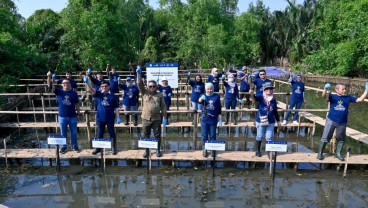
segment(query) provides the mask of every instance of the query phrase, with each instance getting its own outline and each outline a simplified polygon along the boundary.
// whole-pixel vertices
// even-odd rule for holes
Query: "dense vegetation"
[[[287,0],[289,4],[285,10],[271,12],[259,0],[255,5],[251,4],[247,12],[239,14],[237,8],[238,0],[188,0],[186,4],[178,0],[160,0],[161,7],[155,10],[150,7],[147,0],[70,0],[68,6],[60,13],[56,13],[51,10],[39,10],[27,19],[20,16],[13,0],[1,0],[0,5],[0,82],[7,84],[14,83],[20,77],[24,77],[51,70],[63,71],[68,68],[77,71],[92,65],[95,69],[103,69],[107,62],[121,69],[126,69],[129,62],[141,64],[150,61],[177,61],[182,65],[210,68],[214,66],[223,67],[229,64],[250,65],[275,65],[280,63],[296,66],[299,70],[315,73],[350,76],[367,76],[368,58],[368,0],[305,0],[302,5],[297,5],[291,0]],[[2,92],[5,87],[0,87]]]

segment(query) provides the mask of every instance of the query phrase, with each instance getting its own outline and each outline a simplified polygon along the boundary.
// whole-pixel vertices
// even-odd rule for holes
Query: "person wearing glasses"
[[[61,83],[62,89],[54,86],[51,82],[51,77],[55,83],[55,78],[50,71],[47,74],[47,78],[48,86],[51,86],[53,91],[57,97],[58,109],[58,118],[61,134],[67,139],[67,126],[69,125],[70,130],[71,134],[71,143],[73,151],[79,153],[80,151],[77,141],[77,117],[80,113],[79,100],[77,93],[71,88],[71,83],[69,79],[63,79]],[[67,153],[67,146],[64,144],[60,150],[61,155]]]
[[[277,102],[273,95],[274,88],[270,82],[268,82],[263,85],[263,91],[262,95],[258,96],[251,97],[256,100],[259,104],[258,111],[256,115],[256,126],[257,130],[256,143],[256,157],[262,157],[261,150],[262,137],[266,137],[266,141],[274,141],[274,129],[276,121],[278,128],[281,128],[281,124],[279,118],[277,108]]]
[[[296,80],[293,80],[291,73],[291,69],[289,70],[290,76],[289,81],[291,85],[292,89],[292,94],[290,100],[290,105],[289,109],[293,109],[295,106],[295,109],[300,109],[302,105],[303,102],[305,102],[304,97],[305,87],[303,82],[302,81],[302,75],[300,74],[295,74]],[[294,111],[293,123],[295,124],[299,124],[298,121],[298,111],[296,111],[295,113]],[[282,125],[286,125],[289,117],[291,113],[289,110],[286,114],[284,119]]]
[[[253,82],[252,82],[255,86],[256,87],[256,91],[255,96],[263,96],[263,94],[264,86],[267,85],[267,86],[272,85],[272,81],[267,78],[266,77],[266,71],[263,69],[261,69],[254,77]],[[256,98],[255,101],[255,108],[257,109],[259,108],[259,104]],[[253,93],[252,86],[250,92]]]
[[[330,141],[336,129],[336,137],[337,143],[336,147],[335,156],[341,161],[345,160],[343,156],[341,155],[341,151],[345,142],[346,129],[348,120],[348,109],[350,103],[363,102],[368,93],[368,81],[365,86],[365,90],[359,98],[355,96],[351,96],[346,94],[346,87],[342,84],[336,84],[335,89],[336,94],[328,93],[326,92],[330,90],[331,85],[329,83],[325,84],[324,89],[322,92],[322,98],[328,98],[330,106],[325,125],[323,133],[321,139],[317,159],[322,160],[324,159],[323,152],[328,142]]]
[[[67,70],[65,74],[65,78],[60,79],[55,82],[60,85],[61,83],[62,85],[62,81],[66,79],[67,80],[69,80],[71,88],[71,90],[77,91],[77,85],[76,81],[72,78],[72,72],[69,70]],[[57,74],[53,74],[53,82],[54,82],[56,75]]]
[[[120,84],[119,87],[124,91],[123,98],[123,102],[122,100],[124,111],[137,111],[138,107],[138,101],[139,91],[138,86],[133,84],[133,81],[131,77],[127,77],[126,79],[126,83],[124,84]],[[138,116],[137,114],[133,114],[132,113],[133,117],[134,126],[137,126],[138,124]],[[125,118],[126,119],[124,125],[129,125],[129,114],[127,114],[126,113]]]
[[[214,87],[212,83],[206,83],[205,87],[206,91],[204,94],[202,94],[198,101],[198,102],[203,104],[204,108],[202,112],[201,113],[202,117],[201,124],[202,134],[202,138],[203,144],[202,142],[203,157],[207,157],[208,156],[207,151],[205,148],[205,143],[208,139],[208,135],[210,138],[210,140],[216,140],[216,133],[217,123],[219,123],[219,126],[222,126],[221,107],[222,109],[220,97],[217,93],[214,93]],[[212,151],[211,153],[212,157],[214,157],[216,152]]]
[[[162,122],[164,129],[167,124],[167,113],[164,98],[158,91],[157,93],[158,87],[156,81],[152,80],[148,81],[147,90],[144,86],[141,75],[142,71],[141,67],[139,65],[136,70],[137,76],[137,81],[138,87],[143,99],[143,106],[141,118],[142,118],[142,128],[145,138],[149,138],[151,133],[152,128],[154,132],[154,136],[158,141],[158,147],[156,153],[157,158],[162,156],[161,149],[161,117],[163,117]],[[148,157],[149,151],[147,148],[143,155],[144,158]]]
[[[112,154],[115,155],[117,154],[116,139],[115,129],[114,126],[116,117],[116,123],[120,125],[119,108],[119,99],[115,94],[110,91],[110,86],[108,81],[102,81],[100,87],[100,91],[93,88],[90,81],[87,76],[84,77],[84,81],[89,87],[97,103],[97,111],[96,118],[98,133],[97,137],[102,139],[105,131],[105,126],[107,126],[110,137],[112,141]],[[102,148],[97,148],[91,153],[94,155],[101,152]]]

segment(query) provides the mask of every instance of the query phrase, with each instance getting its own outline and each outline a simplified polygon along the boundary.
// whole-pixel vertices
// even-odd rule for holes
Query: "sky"
[[[61,10],[67,6],[68,0],[13,0],[16,5],[18,9],[18,13],[20,13],[23,17],[27,18],[33,14],[36,10],[43,9],[51,9],[56,12],[60,12]],[[277,10],[283,10],[287,5],[287,1],[285,0],[263,0],[264,5],[268,7],[269,7],[271,12]],[[239,12],[241,13],[247,11],[248,7],[248,6],[252,1],[255,6],[256,0],[238,0],[238,4]],[[150,4],[153,8],[158,8],[158,0],[149,0]],[[304,0],[296,0],[297,3],[301,4]]]

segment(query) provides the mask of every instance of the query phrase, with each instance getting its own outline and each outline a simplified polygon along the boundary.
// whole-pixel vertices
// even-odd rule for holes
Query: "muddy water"
[[[351,171],[347,179],[343,179],[340,172],[332,170],[316,171],[304,170],[296,171],[289,169],[278,169],[273,183],[266,169],[246,169],[226,167],[216,170],[216,176],[212,177],[211,169],[201,166],[189,168],[154,167],[152,174],[146,175],[145,168],[125,167],[107,167],[105,175],[101,174],[99,170],[94,167],[75,166],[64,168],[58,176],[51,168],[41,167],[22,167],[5,170],[1,169],[0,183],[1,187],[0,196],[0,203],[9,207],[74,207],[78,208],[83,207],[366,207],[368,203],[368,186],[367,171]]]

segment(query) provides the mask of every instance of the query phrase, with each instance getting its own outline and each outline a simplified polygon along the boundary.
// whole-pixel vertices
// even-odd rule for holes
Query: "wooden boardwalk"
[[[277,157],[277,162],[282,163],[318,163],[341,164],[345,164],[346,161],[342,162],[332,155],[325,154],[325,160],[317,160],[317,153],[308,153],[296,152],[294,153],[279,153]],[[163,156],[159,158],[154,154],[156,150],[152,150],[151,159],[155,161],[211,161],[214,159],[210,156],[206,158],[202,156],[202,151],[198,150],[194,151],[163,151]],[[5,157],[5,149],[0,149],[0,158],[56,158],[55,149],[7,149]],[[230,161],[231,162],[269,162],[271,161],[264,152],[262,157],[256,157],[254,152],[236,151],[226,151],[222,152],[218,151],[217,153],[216,160],[222,162]],[[108,159],[131,160],[144,160],[143,156],[144,149],[140,150],[127,150],[119,151],[117,155],[112,155],[110,151],[106,151],[105,158]],[[60,159],[99,159],[101,155],[91,155],[92,149],[85,149],[78,153],[70,151],[64,154],[60,154]],[[350,155],[347,161],[348,164],[368,164],[368,154],[361,154],[359,155]]]

